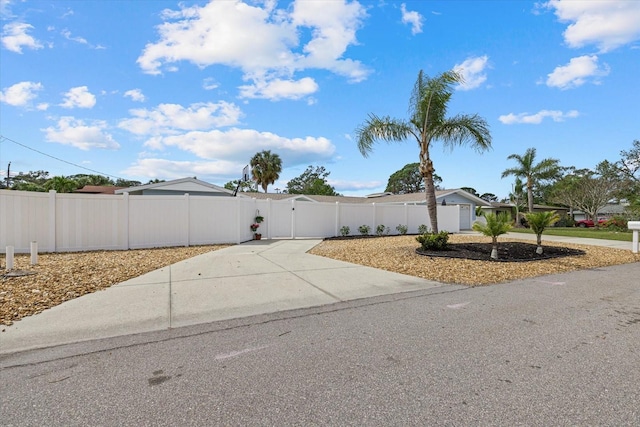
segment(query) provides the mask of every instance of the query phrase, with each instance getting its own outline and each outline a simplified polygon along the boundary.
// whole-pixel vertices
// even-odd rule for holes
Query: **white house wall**
[[[396,225],[408,225],[409,233],[417,233],[419,224],[430,225],[426,206],[331,203],[317,203],[309,201],[282,201],[183,195],[178,196],[100,195],[43,193],[0,190],[0,251],[4,254],[6,246],[13,246],[16,253],[28,253],[32,241],[38,242],[39,250],[45,252],[120,249],[198,245],[222,243],[237,243],[252,239],[250,227],[258,211],[265,218],[258,231],[266,238],[330,237],[339,235],[341,226],[349,226],[352,235],[357,235],[359,226],[368,224],[374,234],[377,225],[389,226],[390,234],[397,234]],[[458,206],[438,206],[439,229],[458,233],[460,221]]]

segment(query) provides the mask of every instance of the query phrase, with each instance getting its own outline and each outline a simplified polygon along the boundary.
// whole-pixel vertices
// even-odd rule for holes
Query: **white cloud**
[[[27,106],[31,100],[35,99],[37,96],[36,92],[43,89],[43,85],[40,83],[25,81],[13,85],[0,92],[0,101],[13,106]]]
[[[550,118],[555,122],[562,122],[569,118],[575,118],[579,117],[579,112],[575,110],[571,110],[565,113],[557,110],[542,110],[535,114],[523,113],[517,114],[511,113],[499,116],[499,121],[504,124],[510,125],[511,124],[540,124],[546,118]]]
[[[92,108],[96,103],[96,96],[90,93],[87,86],[81,86],[72,88],[64,95],[65,98],[63,102],[60,106],[67,108]]]
[[[246,163],[239,162],[219,161],[174,161],[165,159],[151,158],[140,159],[121,173],[128,176],[140,176],[150,178],[174,179],[183,178],[186,176],[214,176],[221,177],[238,176]]]
[[[380,181],[355,181],[339,180],[327,179],[327,183],[334,187],[338,191],[369,190],[378,188],[384,185],[384,183]]]
[[[599,83],[599,77],[608,75],[610,70],[607,64],[598,65],[598,57],[595,55],[585,55],[576,58],[572,58],[568,64],[564,66],[559,66],[555,68],[553,72],[549,74],[546,82],[547,86],[553,87],[557,87],[564,90],[577,87],[582,85],[588,81],[595,83]]]
[[[461,90],[469,90],[477,88],[487,80],[487,76],[484,72],[488,66],[488,55],[484,55],[479,57],[470,57],[460,64],[454,65],[453,69],[464,77],[464,84],[457,86]]]
[[[87,40],[82,37],[76,36],[75,37],[71,35],[71,32],[67,29],[61,30],[61,34],[68,40],[87,45],[89,44]]]
[[[224,159],[246,163],[256,152],[263,150],[271,150],[279,154],[286,167],[303,163],[316,162],[330,159],[335,151],[335,146],[327,139],[323,137],[288,138],[268,132],[259,132],[255,130],[233,128],[227,131],[213,130],[205,132],[201,131],[194,131],[172,136],[158,136],[148,141],[145,145],[154,149],[160,149],[164,147],[176,147],[184,151],[190,152],[203,159]]]
[[[205,78],[203,81],[203,88],[206,90],[211,90],[215,89],[219,87],[219,84],[212,78]]]
[[[12,22],[3,26],[2,36],[1,39],[4,46],[9,50],[18,53],[22,53],[22,48],[25,47],[32,49],[40,49],[44,47],[39,41],[27,33],[30,30],[34,28],[32,25],[21,22]]]
[[[314,93],[318,90],[318,86],[314,79],[306,77],[296,81],[292,80],[275,79],[268,81],[257,81],[252,85],[244,85],[239,87],[241,98],[263,98],[272,100],[287,99],[292,99],[296,100]]]
[[[41,111],[45,111],[49,108],[49,104],[47,103],[39,103],[36,107],[37,110]]]
[[[178,104],[160,104],[154,109],[138,109],[130,110],[131,118],[120,121],[119,127],[138,135],[151,135],[174,134],[181,131],[208,130],[216,127],[231,126],[237,124],[242,114],[241,110],[234,104],[221,101],[217,103],[201,103],[193,104],[186,108]]]
[[[401,6],[402,18],[402,23],[411,25],[411,30],[413,35],[417,34],[422,32],[422,26],[424,18],[421,14],[415,11],[408,11],[406,8],[406,4],[402,2]]]
[[[356,32],[366,14],[365,9],[356,1],[349,2],[338,0],[328,2],[296,0],[289,9],[275,9],[275,2],[269,1],[263,3],[263,7],[238,0],[214,0],[203,6],[184,7],[177,11],[165,11],[163,15],[165,22],[157,27],[160,40],[146,45],[137,62],[144,72],[151,74],[160,74],[181,61],[187,61],[203,68],[217,63],[242,70],[245,80],[253,82],[254,86],[274,80],[294,81],[293,75],[308,69],[325,69],[356,82],[365,79],[369,72],[359,61],[343,57],[348,47],[357,43]],[[310,33],[309,40],[301,40],[301,34]]]
[[[139,89],[133,89],[126,91],[124,94],[125,97],[128,97],[137,102],[143,102],[145,101],[145,97],[141,90]]]
[[[114,140],[112,136],[106,132],[107,126],[106,122],[102,121],[94,121],[88,124],[81,120],[70,117],[63,117],[59,119],[56,127],[49,127],[43,130],[45,133],[45,139],[49,142],[53,142],[72,146],[83,150],[87,150],[95,148],[106,149],[118,149],[120,146],[118,142]]]
[[[565,42],[572,48],[577,48],[589,45],[596,45],[603,53],[640,39],[640,2],[636,0],[592,0],[586,1],[564,0],[550,0],[545,6],[555,10],[556,15],[561,22],[571,22],[564,33]]]

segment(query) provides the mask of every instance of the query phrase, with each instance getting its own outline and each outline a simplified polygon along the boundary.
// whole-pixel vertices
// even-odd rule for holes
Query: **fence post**
[[[56,226],[57,228],[56,219],[56,190],[49,190],[49,245],[49,250],[52,252],[57,252],[56,243]]]
[[[184,196],[186,207],[185,206],[186,216],[185,220],[186,226],[186,242],[185,247],[189,247],[190,245],[190,200],[189,193],[185,193]]]
[[[266,238],[271,240],[271,234],[272,204],[272,199],[268,197],[267,202],[267,215],[266,220],[267,230],[267,234]]]
[[[406,203],[404,203],[404,224],[407,228],[408,229],[410,228],[408,222],[408,204]]]
[[[240,223],[241,225],[240,216],[240,205],[242,198],[238,197],[235,197],[236,203],[235,201],[235,205],[236,209],[235,208],[236,213],[234,217],[236,222],[236,244],[240,244],[241,234]]]
[[[339,202],[335,202],[336,207],[335,212],[335,231],[334,235],[337,236],[339,236],[339,232],[340,214],[340,204]]]
[[[374,231],[376,226],[376,202],[372,203],[373,215],[372,214],[373,220],[373,222],[371,230]]]
[[[124,222],[123,226],[124,230],[124,250],[130,250],[130,225],[129,227],[130,220],[129,209],[130,211],[129,201],[130,203],[129,197],[129,193],[124,191],[123,196]]]
[[[294,239],[295,239],[295,223],[296,219],[295,212],[295,207],[296,203],[294,198],[291,202],[292,206],[291,215],[291,238]]]

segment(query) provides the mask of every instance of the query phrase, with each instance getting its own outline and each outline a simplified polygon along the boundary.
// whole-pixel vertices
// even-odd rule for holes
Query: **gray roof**
[[[219,186],[202,181],[192,177],[179,179],[131,187],[120,189],[115,191],[116,194],[139,192],[146,190],[175,190],[189,192],[189,191],[225,193],[232,195],[233,191],[227,189]]]

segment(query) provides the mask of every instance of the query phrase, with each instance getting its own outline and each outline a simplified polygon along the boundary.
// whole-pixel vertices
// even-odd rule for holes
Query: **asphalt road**
[[[368,426],[413,425],[526,425],[530,426],[583,425],[640,426],[640,263],[619,266],[551,276],[479,288],[439,288],[275,314],[15,354],[0,358],[0,425],[19,426],[132,425],[143,426],[224,425],[364,425]]]

